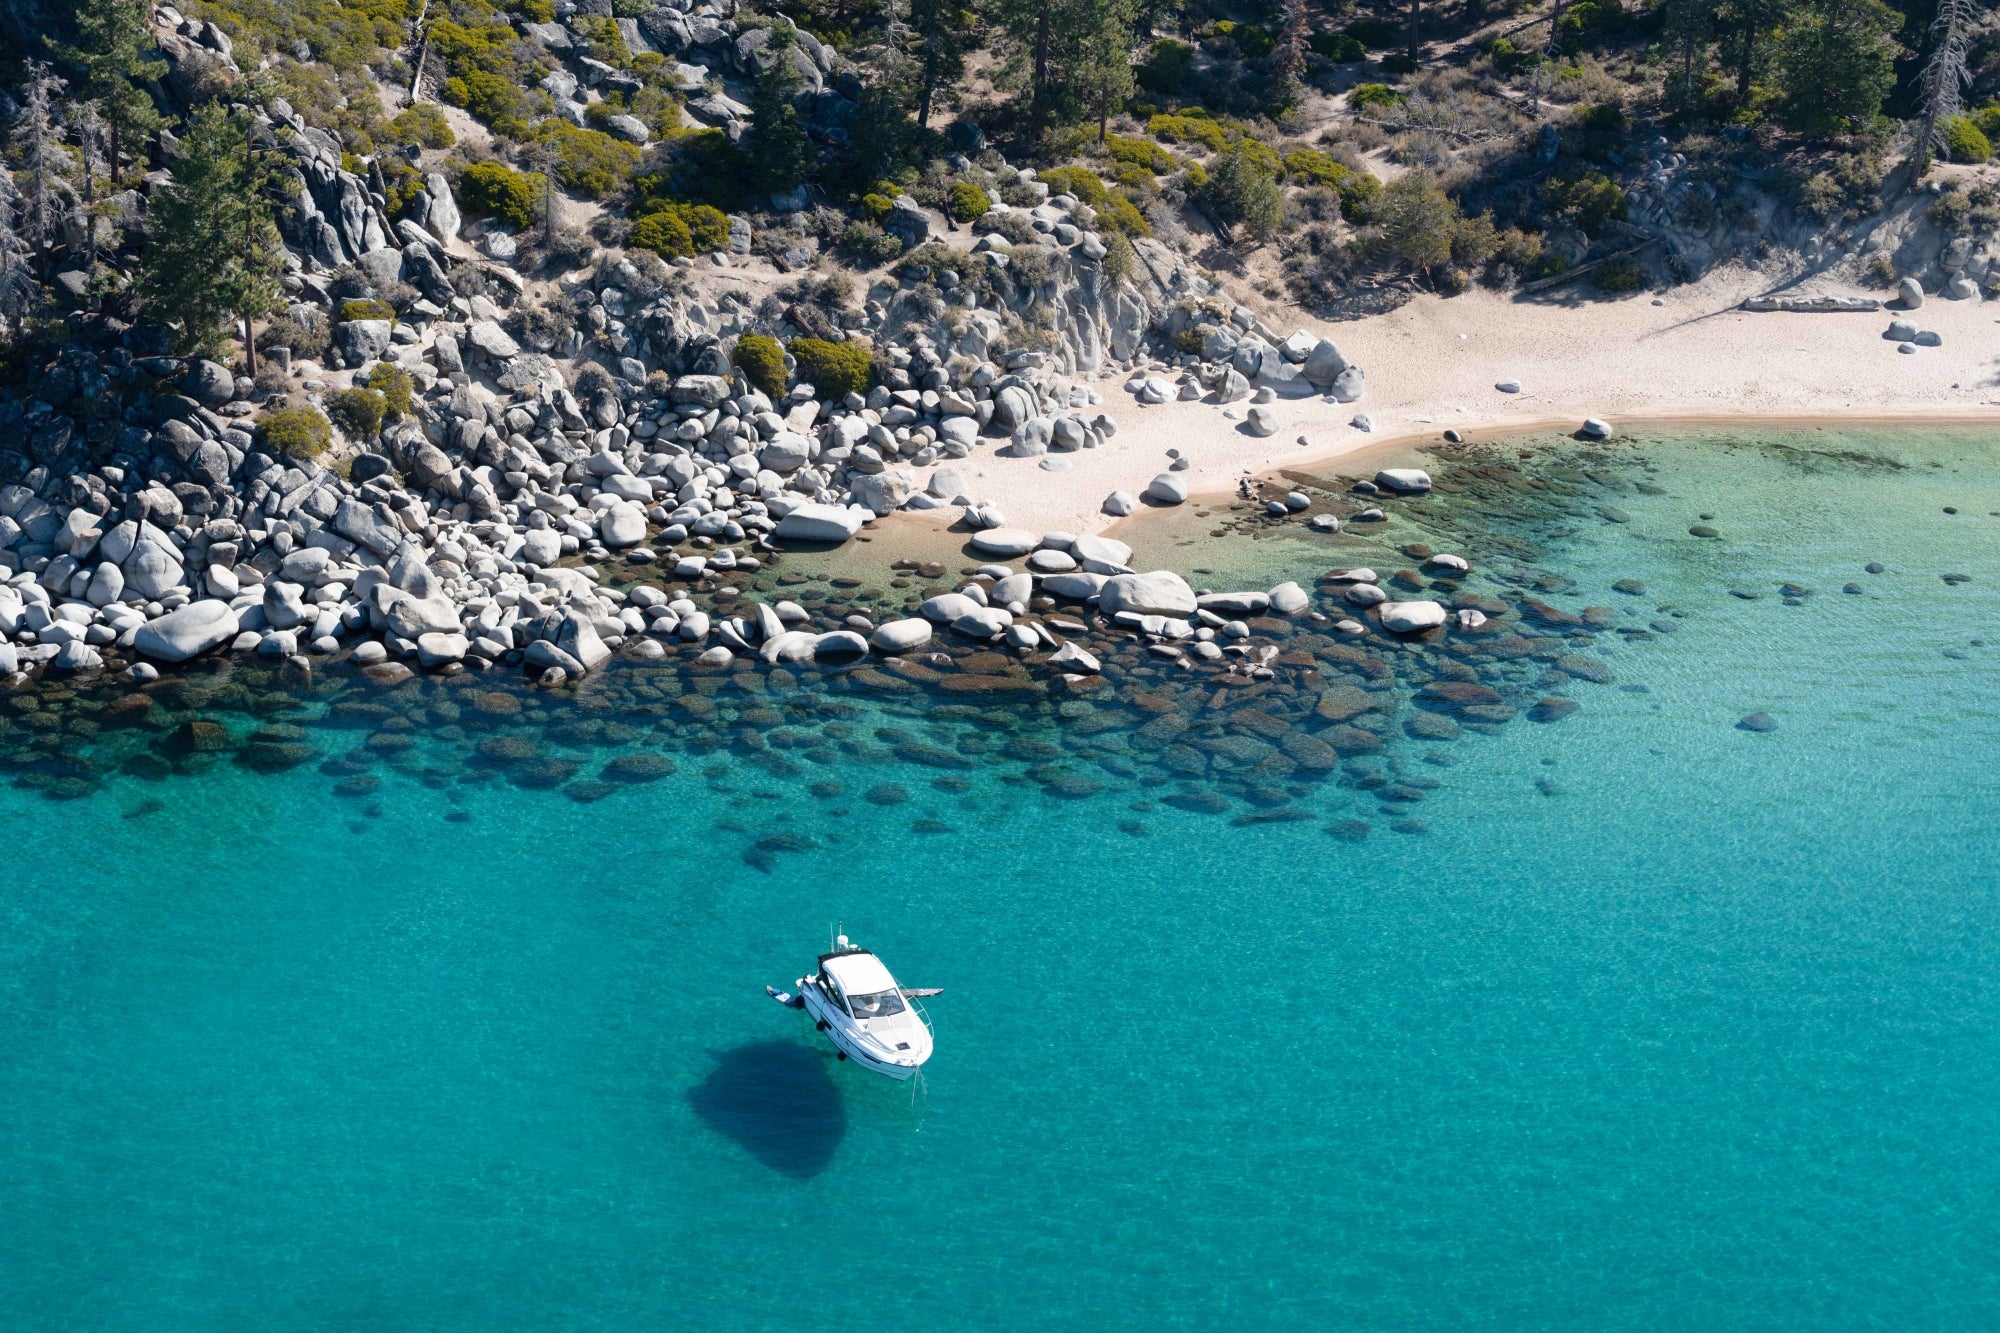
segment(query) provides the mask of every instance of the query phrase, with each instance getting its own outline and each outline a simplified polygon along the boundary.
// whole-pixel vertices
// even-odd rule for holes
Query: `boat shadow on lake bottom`
[[[809,1180],[829,1167],[846,1133],[849,1115],[830,1073],[830,1056],[798,1043],[774,1040],[747,1044],[715,1053],[715,1068],[687,1094],[688,1103],[707,1127],[735,1143],[761,1164],[791,1179]]]

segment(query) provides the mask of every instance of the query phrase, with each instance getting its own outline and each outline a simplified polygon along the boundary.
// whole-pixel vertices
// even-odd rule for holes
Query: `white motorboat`
[[[767,986],[767,994],[785,1006],[806,1011],[834,1045],[838,1057],[900,1081],[910,1079],[933,1054],[933,1035],[928,1018],[916,1000],[941,993],[938,989],[900,988],[886,967],[872,951],[851,944],[846,934],[839,934],[831,951],[818,957],[818,972],[797,980],[795,995]]]

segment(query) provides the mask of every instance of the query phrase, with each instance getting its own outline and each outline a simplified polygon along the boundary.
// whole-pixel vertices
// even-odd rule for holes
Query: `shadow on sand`
[[[762,1164],[783,1175],[802,1180],[816,1176],[829,1166],[846,1130],[847,1114],[823,1055],[801,1044],[772,1041],[748,1044],[715,1054],[716,1066],[706,1079],[687,1093],[690,1105],[707,1126],[733,1141]]]

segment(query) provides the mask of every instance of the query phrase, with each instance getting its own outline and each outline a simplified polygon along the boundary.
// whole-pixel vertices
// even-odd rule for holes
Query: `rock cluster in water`
[[[558,659],[536,669],[553,690],[514,673],[412,675],[356,654],[316,672],[260,655],[200,658],[182,673],[136,687],[103,677],[13,677],[0,701],[0,768],[55,797],[87,794],[115,772],[153,779],[229,761],[264,771],[318,763],[338,794],[366,808],[391,774],[445,788],[494,780],[595,801],[710,757],[753,774],[808,782],[819,800],[909,801],[907,786],[868,774],[873,763],[933,768],[939,791],[963,790],[965,772],[990,767],[1060,799],[1114,792],[1252,823],[1310,818],[1331,804],[1373,800],[1392,829],[1422,831],[1414,811],[1439,788],[1398,747],[1435,747],[1521,718],[1554,723],[1575,710],[1568,689],[1614,679],[1591,643],[1610,633],[1636,640],[1651,632],[1609,608],[1557,606],[1568,581],[1532,566],[1532,552],[1415,494],[1389,502],[1410,520],[1462,534],[1503,563],[1481,575],[1470,558],[1409,541],[1389,553],[1403,568],[1333,567],[1308,585],[1216,592],[1168,571],[1135,569],[1121,544],[1101,538],[997,533],[1014,552],[947,581],[943,565],[903,562],[883,586],[792,571],[782,552],[755,569],[621,590],[615,625],[594,621],[545,642],[565,652],[621,640],[602,667],[577,681]],[[1484,464],[1453,467],[1435,488],[1472,508],[1550,492],[1523,487],[1516,468]],[[1225,521],[1253,534],[1303,526],[1296,511],[1276,519],[1253,499]],[[1340,509],[1341,483],[1299,483],[1316,508]],[[1327,827],[1338,838],[1365,837],[1369,820],[1343,817]],[[745,850],[754,865],[785,853],[757,838]],[[1411,608],[1421,616],[1408,633],[1393,628]]]

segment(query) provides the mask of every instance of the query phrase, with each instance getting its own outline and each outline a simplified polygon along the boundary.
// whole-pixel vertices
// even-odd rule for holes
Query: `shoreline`
[[[1987,413],[1969,411],[1961,407],[1918,408],[1851,415],[1821,413],[1765,414],[1663,412],[1613,420],[1615,435],[1599,444],[1612,448],[1629,442],[1632,434],[1660,430],[1718,431],[1770,429],[1788,431],[1914,427],[1949,429],[2000,428],[2000,404]],[[858,540],[884,544],[889,559],[922,558],[986,563],[988,559],[966,548],[973,531],[958,528],[956,510],[898,511],[864,530]],[[1362,464],[1350,470],[1362,473],[1401,462],[1437,446],[1447,446],[1440,428],[1358,440],[1352,447],[1318,450],[1249,475],[1267,487],[1286,471],[1310,471],[1337,462]],[[1238,500],[1232,487],[1191,489],[1188,499],[1177,507],[1144,503],[1130,516],[1099,515],[1099,523],[1076,531],[1078,535],[1110,536],[1143,547],[1136,536],[1186,510],[1232,505]],[[1581,418],[1549,417],[1452,424],[1471,446],[1559,433],[1570,443],[1587,443],[1573,437]],[[839,559],[859,554],[852,545],[824,553]],[[877,563],[882,553],[870,553],[869,564]]]
[[[1207,399],[1142,407],[1124,392],[1126,371],[1074,378],[1098,391],[1119,432],[1097,449],[1056,455],[1062,471],[1042,471],[1046,458],[1002,458],[988,441],[957,466],[968,474],[973,498],[999,508],[1009,527],[1102,534],[1116,521],[1100,508],[1113,489],[1140,494],[1177,451],[1191,464],[1182,474],[1194,495],[1232,491],[1240,477],[1265,477],[1287,467],[1317,468],[1359,452],[1434,439],[1447,427],[1486,436],[1578,427],[1587,416],[1605,419],[1622,432],[1652,426],[1976,424],[2000,423],[2000,385],[1991,354],[2000,311],[1984,300],[1929,300],[1915,312],[1805,314],[1742,312],[1739,302],[1768,288],[1771,276],[1738,266],[1694,284],[1626,299],[1543,304],[1478,289],[1449,299],[1423,295],[1392,312],[1337,325],[1288,311],[1300,330],[1333,340],[1368,376],[1365,393],[1355,404],[1328,404],[1317,393],[1279,397],[1269,404],[1276,432],[1254,437],[1243,427],[1249,401],[1221,405]],[[1881,333],[1897,317],[1939,332],[1943,345],[1904,356]],[[1372,434],[1349,425],[1356,412],[1372,418]],[[1502,395],[1496,385],[1517,380],[1522,392]]]

